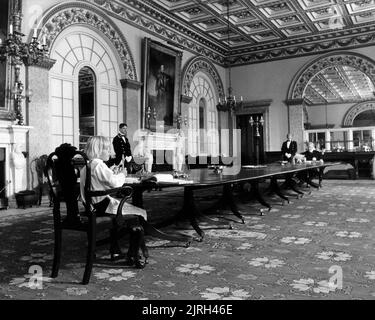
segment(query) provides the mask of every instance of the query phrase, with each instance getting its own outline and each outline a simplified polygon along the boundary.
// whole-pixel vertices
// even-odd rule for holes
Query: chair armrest
[[[130,186],[123,186],[121,187],[104,190],[101,190],[89,191],[89,196],[94,197],[104,196],[114,194],[119,194],[122,196],[120,197],[125,197],[129,198],[132,194],[133,190]]]

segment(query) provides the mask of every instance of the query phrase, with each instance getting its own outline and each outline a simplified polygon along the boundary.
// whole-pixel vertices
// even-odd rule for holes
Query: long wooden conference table
[[[259,191],[258,184],[265,179],[271,179],[269,191],[273,192],[284,200],[289,201],[288,196],[283,193],[280,188],[277,179],[283,178],[285,187],[290,188],[299,195],[303,196],[303,192],[296,187],[293,178],[299,172],[309,171],[317,169],[320,187],[324,168],[339,164],[337,163],[322,163],[320,161],[301,164],[289,164],[281,165],[280,163],[270,164],[263,166],[243,166],[239,172],[234,174],[226,174],[226,171],[232,172],[232,168],[224,169],[222,173],[216,173],[212,170],[208,169],[193,169],[188,172],[188,177],[189,183],[183,184],[174,181],[164,182],[156,182],[153,184],[159,188],[174,187],[184,187],[184,194],[183,207],[176,216],[157,225],[156,228],[175,223],[180,220],[188,220],[200,238],[198,240],[202,240],[204,236],[204,231],[199,227],[198,218],[203,216],[197,206],[194,197],[194,190],[219,186],[223,186],[223,191],[222,196],[219,202],[221,206],[229,206],[233,214],[240,219],[244,224],[244,219],[241,214],[234,199],[233,192],[233,185],[240,183],[249,183],[251,187],[250,193],[263,205],[270,209],[271,205],[266,202]],[[143,192],[150,189],[150,185],[141,183],[131,183],[133,190],[133,204],[143,208]],[[316,186],[311,181],[307,180],[306,183]],[[176,240],[176,237],[172,237],[171,240]],[[165,235],[164,238],[169,239]]]

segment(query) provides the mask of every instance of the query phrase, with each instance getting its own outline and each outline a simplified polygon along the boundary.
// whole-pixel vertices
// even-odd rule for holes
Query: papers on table
[[[140,182],[139,178],[135,177],[125,177],[125,181],[124,183],[130,184],[139,183],[140,183]]]
[[[192,180],[179,179],[175,179],[172,181],[182,185],[185,184],[191,184],[195,182]]]
[[[174,178],[172,174],[163,174],[159,173],[152,176],[156,179],[157,182],[173,182]]]
[[[264,168],[268,166],[265,165],[243,165],[242,168]]]

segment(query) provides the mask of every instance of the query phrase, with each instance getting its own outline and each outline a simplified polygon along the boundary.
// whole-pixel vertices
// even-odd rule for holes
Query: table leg
[[[319,185],[320,189],[322,187],[322,183],[324,170],[326,168],[322,167],[324,168],[319,168]]]
[[[303,196],[304,194],[305,193],[296,188],[296,185],[292,178],[293,178],[293,176],[292,174],[288,174],[287,173],[285,182],[284,184],[287,189],[290,189],[297,193],[299,195]],[[298,199],[298,196],[297,197]]]
[[[312,179],[312,175],[313,177],[312,171],[308,170],[306,173],[306,176],[301,177],[301,181],[302,180],[309,185],[315,188],[319,189],[319,185],[313,182]]]
[[[160,239],[172,241],[182,241],[187,242],[185,246],[189,246],[192,239],[191,237],[184,235],[173,235],[165,233],[157,228],[157,227],[150,224],[149,222],[145,221],[143,225],[146,234]],[[132,201],[133,205],[137,206],[138,207],[143,208],[143,192],[145,191],[145,187],[140,186],[133,187]]]
[[[250,196],[254,198],[261,204],[271,210],[272,206],[268,203],[265,200],[261,194],[259,190],[259,181],[255,180],[256,181],[250,181],[251,188],[250,191]]]
[[[270,187],[270,191],[274,193],[284,200],[286,200],[288,203],[289,205],[289,198],[281,192],[281,190],[277,181],[277,178],[274,176],[271,177]]]
[[[224,210],[228,207],[229,207],[233,214],[241,220],[243,224],[245,223],[244,218],[241,213],[235,201],[233,194],[233,185],[231,184],[226,184],[224,185],[223,186],[223,192],[221,197],[218,202],[213,205],[212,207],[207,210],[207,212],[211,212]]]
[[[229,206],[233,214],[241,220],[243,224],[245,223],[244,218],[240,212],[234,198],[233,193],[233,185],[229,184],[225,184],[223,187],[222,201],[224,205],[226,205],[225,204]]]

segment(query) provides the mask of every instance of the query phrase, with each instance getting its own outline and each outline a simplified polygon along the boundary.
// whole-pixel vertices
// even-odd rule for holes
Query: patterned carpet
[[[204,223],[206,236],[203,242],[193,242],[190,247],[174,247],[168,241],[146,238],[151,253],[149,263],[144,270],[137,270],[110,261],[107,249],[102,246],[97,252],[98,258],[94,265],[90,285],[84,286],[79,284],[83,275],[85,248],[85,237],[79,233],[64,232],[62,263],[59,276],[54,279],[49,279],[52,262],[53,246],[53,231],[51,209],[46,205],[26,210],[18,210],[18,214],[10,215],[5,211],[0,211],[0,238],[2,244],[0,250],[0,299],[46,299],[181,300],[208,300],[311,299],[375,299],[375,259],[374,242],[375,183],[369,180],[325,180],[321,190],[315,190],[301,199],[291,198],[291,203],[282,206],[279,198],[268,198],[274,207],[263,216],[259,215],[260,205],[255,202],[240,203],[246,221],[245,225],[238,223],[237,218],[225,210],[219,221],[232,221],[233,229],[211,229]],[[182,205],[182,190],[172,189],[159,192],[145,193],[145,206],[152,220],[157,220],[175,214]],[[199,208],[206,208],[215,201],[220,189],[212,189],[197,192]],[[35,282],[33,276],[34,270],[43,272],[43,283]],[[193,230],[183,230],[170,227],[164,231],[194,234]]]

